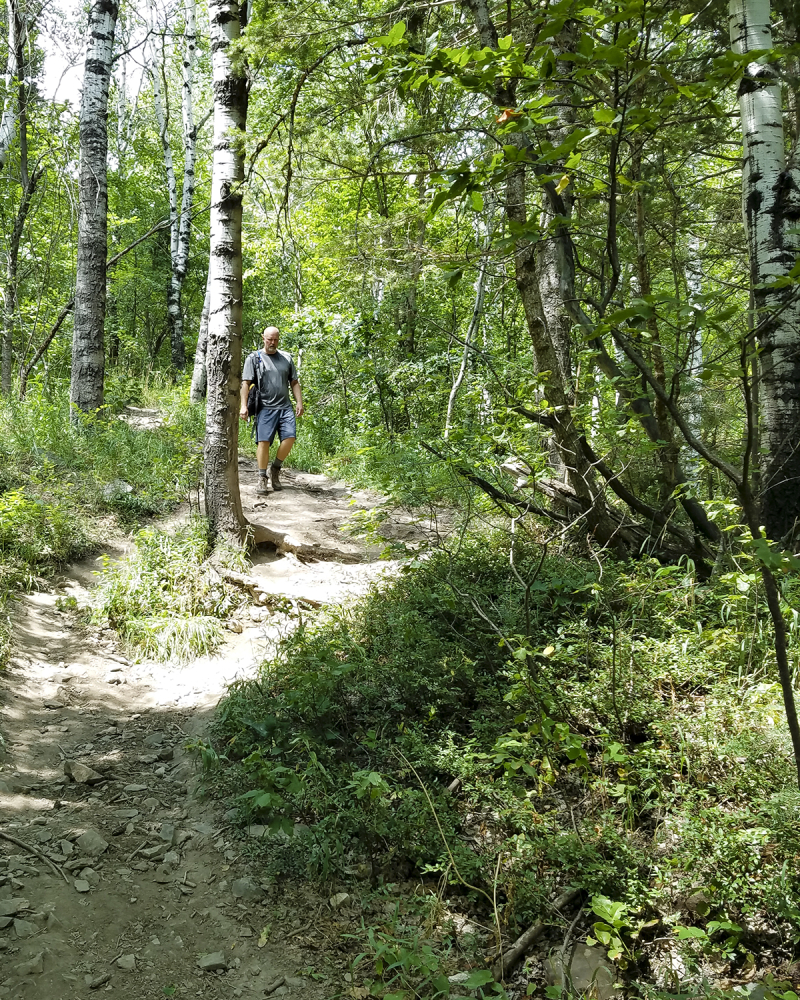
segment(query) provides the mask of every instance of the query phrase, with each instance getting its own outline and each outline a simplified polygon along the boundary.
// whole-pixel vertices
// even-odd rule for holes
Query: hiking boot
[[[279,491],[283,489],[280,479],[280,470],[270,466],[270,476],[272,488],[275,491]]]
[[[268,477],[265,475],[258,475],[258,480],[256,490],[256,494],[263,496],[267,495],[269,491],[268,488]]]

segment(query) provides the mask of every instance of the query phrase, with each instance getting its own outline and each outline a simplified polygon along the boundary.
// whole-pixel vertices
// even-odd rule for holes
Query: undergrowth
[[[697,983],[713,969],[770,968],[789,961],[800,938],[800,801],[757,575],[741,570],[712,585],[698,585],[690,567],[582,563],[518,549],[514,559],[521,582],[509,572],[507,542],[499,535],[418,562],[354,607],[333,611],[289,636],[256,680],[235,683],[219,712],[213,743],[203,753],[221,786],[238,794],[242,823],[261,823],[273,832],[258,847],[264,870],[276,878],[303,873],[316,880],[362,879],[376,886],[402,878],[441,880],[489,927],[496,917],[509,937],[548,913],[553,894],[571,886],[581,890],[595,914],[595,931],[624,976],[670,987],[674,978],[658,957],[673,944],[680,956],[681,981]],[[793,656],[800,647],[789,587],[786,606]],[[699,892],[703,907],[688,906]],[[416,995],[439,995],[429,986]]]
[[[201,454],[202,408],[188,405],[185,389],[175,389],[161,379],[133,380],[120,371],[107,381],[107,405],[100,418],[84,418],[75,425],[70,419],[68,385],[57,384],[47,389],[34,382],[24,402],[8,398],[0,401],[0,667],[8,652],[8,630],[4,608],[9,597],[31,587],[61,564],[81,557],[100,543],[114,524],[123,529],[134,527],[144,518],[165,513],[185,498],[198,481]],[[163,426],[139,431],[121,419],[118,411],[127,403],[157,407],[164,418]],[[191,635],[174,640],[182,644],[199,644],[191,626]]]
[[[135,654],[165,660],[183,661],[212,652],[220,645],[224,637],[221,621],[237,608],[242,598],[221,580],[219,573],[206,561],[211,552],[211,541],[207,520],[194,516],[189,522],[170,532],[148,528],[139,531],[134,539],[134,549],[123,561],[113,564],[106,560],[104,572],[94,594],[92,617],[95,623],[108,625],[116,630]]]

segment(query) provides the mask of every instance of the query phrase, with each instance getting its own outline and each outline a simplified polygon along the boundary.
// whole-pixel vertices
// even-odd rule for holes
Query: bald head
[[[269,326],[263,331],[262,338],[266,354],[273,354],[277,351],[279,342],[280,332],[278,328],[273,326]]]

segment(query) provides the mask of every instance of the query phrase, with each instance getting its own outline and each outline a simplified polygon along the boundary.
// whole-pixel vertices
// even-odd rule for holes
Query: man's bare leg
[[[290,452],[295,442],[296,438],[292,437],[281,440],[276,457],[270,468],[270,477],[273,490],[281,490],[282,486],[280,482],[280,470],[283,462]]]
[[[269,441],[259,441],[257,444],[257,454],[258,476],[257,493],[267,493],[267,471],[269,463],[269,454],[270,446]]]

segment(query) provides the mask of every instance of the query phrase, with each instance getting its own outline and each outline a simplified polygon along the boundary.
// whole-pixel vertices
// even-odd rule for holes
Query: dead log
[[[494,964],[492,971],[496,981],[502,981],[520,962],[525,956],[527,952],[544,931],[547,922],[540,919],[528,928],[514,943],[508,950],[501,954],[499,961]],[[569,889],[555,900],[552,908],[557,911],[567,906],[579,896],[582,890],[578,889]]]

